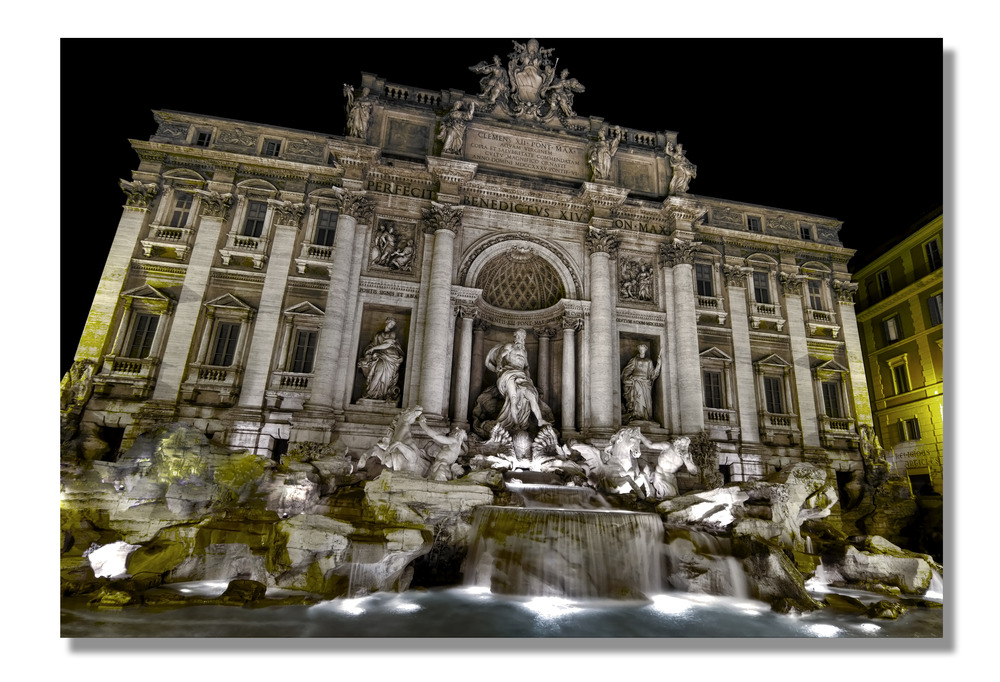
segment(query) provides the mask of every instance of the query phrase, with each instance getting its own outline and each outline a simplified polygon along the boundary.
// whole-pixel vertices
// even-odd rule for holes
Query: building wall
[[[142,163],[123,187],[128,202],[72,375],[91,378],[91,389],[69,390],[67,408],[98,429],[125,429],[124,444],[152,425],[180,418],[229,444],[270,454],[280,441],[336,441],[352,449],[370,447],[400,409],[420,404],[433,423],[476,429],[475,401],[495,381],[482,358],[518,328],[527,328],[530,369],[563,439],[605,440],[625,422],[621,371],[643,342],[661,363],[649,416],[637,423],[653,441],[707,430],[720,446],[722,464],[733,479],[757,478],[796,461],[817,461],[859,477],[858,430],[870,417],[869,388],[882,397],[885,376],[866,386],[846,249],[838,241],[839,222],[830,218],[668,191],[672,174],[664,149],[677,135],[625,130],[608,178],[590,178],[583,155],[607,124],[577,116],[571,129],[555,122],[530,126],[488,115],[471,123],[462,154],[443,154],[434,134],[457,93],[407,90],[365,74],[376,101],[365,137],[342,138],[174,112],[156,112],[159,129],[149,141],[132,141]],[[404,358],[391,394],[369,399],[358,362],[390,317]],[[927,372],[913,374],[914,391],[929,392],[939,383],[935,333],[907,301],[888,301],[923,341],[907,340],[906,357],[927,358]],[[523,127],[516,149],[476,147],[472,140],[513,139]],[[485,280],[510,275],[521,278],[491,291]],[[939,423],[928,409],[920,414],[931,434]],[[551,284],[553,293],[542,306],[532,296]],[[385,240],[394,239],[394,257],[385,258]],[[278,156],[263,153],[276,141]]]
[[[934,491],[943,491],[944,422],[943,357],[944,330],[943,321],[943,217],[939,216],[916,230],[901,242],[859,269],[856,274],[859,283],[858,318],[870,380],[869,388],[873,403],[876,430],[895,474],[908,477],[920,487],[924,476],[930,477]],[[908,385],[900,386],[898,367],[904,367]],[[888,290],[879,285],[880,273],[887,273]],[[915,419],[917,429],[912,428]]]

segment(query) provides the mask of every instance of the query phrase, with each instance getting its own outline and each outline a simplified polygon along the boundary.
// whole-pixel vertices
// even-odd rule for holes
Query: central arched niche
[[[529,246],[521,244],[512,244],[484,264],[476,278],[475,287],[482,290],[482,299],[491,305],[504,310],[523,311],[543,310],[552,306],[567,296],[561,277],[550,263]]]

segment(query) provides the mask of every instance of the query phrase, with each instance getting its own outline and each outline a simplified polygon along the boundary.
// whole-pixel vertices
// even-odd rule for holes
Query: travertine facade
[[[838,220],[689,194],[697,172],[674,132],[646,132],[576,114],[572,95],[585,87],[564,69],[556,75],[552,52],[532,41],[471,68],[483,76],[480,93],[419,90],[365,74],[360,89],[347,88],[348,135],[329,135],[167,111],[155,112],[159,128],[150,140],[131,141],[142,162],[130,181],[121,181],[127,204],[63,395],[65,414],[108,439],[129,442],[143,430],[163,421],[184,420],[227,444],[279,455],[289,441],[340,442],[352,450],[370,447],[400,410],[420,405],[433,426],[460,426],[485,441],[482,396],[497,380],[485,364],[488,352],[524,328],[529,365],[545,418],[552,420],[563,440],[605,441],[629,417],[621,374],[642,345],[658,368],[635,424],[652,437],[691,435],[706,429],[720,443],[720,467],[731,480],[749,480],[799,460],[827,463],[846,481],[862,473],[857,430],[871,415],[847,261],[853,253],[838,241]]]
[[[855,275],[859,283],[858,316],[874,411],[874,424],[893,474],[909,479],[914,493],[943,492],[944,419],[943,358],[944,333],[943,318],[943,216],[939,215],[910,233],[906,238],[860,268]]]

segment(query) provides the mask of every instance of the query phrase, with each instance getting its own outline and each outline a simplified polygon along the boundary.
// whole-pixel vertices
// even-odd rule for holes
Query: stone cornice
[[[943,282],[943,267],[930,273],[919,280],[908,285],[899,291],[857,313],[859,321],[866,320],[873,316],[879,315],[917,295],[926,289]]]

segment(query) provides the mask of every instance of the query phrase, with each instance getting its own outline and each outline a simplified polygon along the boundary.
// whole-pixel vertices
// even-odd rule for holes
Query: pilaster
[[[610,232],[591,228],[587,237],[587,246],[590,252],[590,291],[591,297],[589,342],[590,426],[591,430],[600,434],[609,433],[615,428],[614,397],[618,376],[617,365],[613,351],[616,346],[614,337],[615,331],[610,260],[616,255],[619,242]]]
[[[794,379],[798,401],[797,406],[804,447],[821,447],[818,416],[816,405],[816,394],[807,342],[805,320],[802,300],[803,278],[783,272],[779,278],[784,297],[788,326],[789,339],[793,361]]]
[[[833,288],[838,300],[837,305],[842,325],[849,372],[853,391],[853,408],[857,424],[874,424],[869,393],[863,353],[854,304],[854,297],[858,284],[848,281],[834,280]],[[877,364],[871,367],[873,383],[880,383],[880,372]],[[869,330],[873,329],[874,323],[870,323]]]
[[[758,443],[760,439],[756,393],[749,330],[749,312],[747,308],[747,279],[752,269],[729,265],[725,265],[723,271],[726,284],[732,330],[736,391],[736,400],[738,408],[741,439],[748,443]]]
[[[675,239],[673,243],[661,245],[661,263],[672,270],[673,288],[673,321],[676,352],[676,382],[678,386],[680,426],[681,433],[692,434],[701,431],[704,427],[703,392],[700,360],[698,350],[698,335],[693,273],[694,254],[699,243]]]

